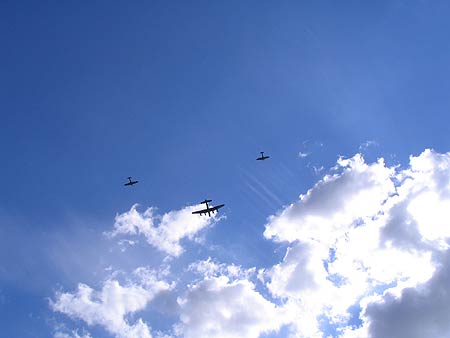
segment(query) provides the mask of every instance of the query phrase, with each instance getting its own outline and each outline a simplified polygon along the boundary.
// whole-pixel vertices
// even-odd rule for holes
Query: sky
[[[62,2],[2,1],[0,5],[0,111],[2,124],[0,142],[2,188],[0,196],[0,336],[24,338],[236,338],[402,338],[450,338],[450,150],[448,146],[450,95],[450,45],[448,41],[450,2],[442,0],[319,1],[228,1],[114,1]],[[211,218],[191,214],[205,198],[226,206]],[[129,176],[140,182],[132,187],[123,186]],[[255,161],[261,150],[271,159]]]

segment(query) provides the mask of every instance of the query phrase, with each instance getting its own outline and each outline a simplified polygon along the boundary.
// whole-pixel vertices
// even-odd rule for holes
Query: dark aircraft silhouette
[[[261,154],[262,155],[255,160],[259,160],[263,161],[261,160],[265,160],[271,157],[269,156],[264,156],[264,152],[260,152]]]
[[[127,186],[131,186],[138,183],[138,181],[132,181],[131,178],[132,177],[128,177],[129,182],[128,182],[123,185]]]
[[[216,212],[225,205],[223,204],[211,207],[210,206],[209,208],[208,203],[213,201],[211,200],[206,200],[205,198],[205,200],[200,203],[202,204],[206,204],[206,209],[204,209],[192,212],[192,214],[197,214],[204,215],[208,214],[209,218],[210,217],[212,212]]]

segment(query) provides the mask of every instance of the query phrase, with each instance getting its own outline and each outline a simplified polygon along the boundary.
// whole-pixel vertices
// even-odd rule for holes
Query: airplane
[[[131,186],[138,183],[138,181],[132,181],[131,178],[132,177],[128,177],[129,182],[128,182],[123,185],[127,186]]]
[[[206,204],[206,209],[204,209],[192,212],[192,214],[197,214],[204,215],[208,214],[209,218],[210,217],[212,212],[216,212],[225,205],[223,204],[211,207],[208,206],[208,203],[213,201],[205,199],[205,200],[199,203],[204,204]]]
[[[259,152],[261,153],[261,157],[259,157],[255,160],[265,160],[271,157],[269,156],[264,156],[264,152]]]

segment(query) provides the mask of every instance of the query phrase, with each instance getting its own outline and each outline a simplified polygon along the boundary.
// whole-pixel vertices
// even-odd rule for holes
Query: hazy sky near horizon
[[[72,338],[267,337],[419,338],[424,337],[450,337],[448,300],[435,290],[449,295],[450,183],[449,125],[450,87],[449,3],[445,1],[318,1],[241,1],[59,2],[3,1],[0,5],[0,111],[2,124],[0,139],[2,190],[0,197],[0,336]],[[216,217],[208,218],[190,214],[205,197],[225,206]],[[122,186],[129,175],[140,182],[131,188]],[[272,157],[266,161],[254,161],[261,150]]]

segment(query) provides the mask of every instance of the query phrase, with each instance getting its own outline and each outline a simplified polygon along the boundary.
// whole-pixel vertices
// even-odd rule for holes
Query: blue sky
[[[106,280],[134,283],[129,277],[135,269],[143,266],[154,270],[171,267],[166,282],[178,282],[171,299],[188,298],[187,286],[197,280],[186,270],[190,264],[210,258],[218,264],[270,270],[264,283],[255,277],[248,277],[264,300],[282,307],[291,296],[273,288],[275,266],[284,262],[287,247],[294,248],[299,240],[287,238],[276,219],[327,174],[332,173],[339,155],[349,159],[359,152],[371,166],[381,156],[388,167],[415,168],[408,156],[419,156],[427,147],[444,156],[448,149],[450,92],[449,3],[445,1],[289,1],[281,3],[254,1],[199,2],[161,1],[127,3],[97,1],[82,3],[6,1],[0,5],[1,52],[0,57],[0,110],[3,126],[0,136],[2,191],[0,195],[0,325],[3,337],[51,337],[74,332],[95,337],[121,337],[98,323],[90,325],[79,315],[53,309],[50,301],[58,302],[58,293],[74,293],[80,282],[100,291]],[[183,254],[167,259],[167,253],[147,244],[145,236],[111,237],[116,215],[128,212],[136,202],[140,213],[153,206],[160,215],[194,205],[207,197],[225,205],[221,214],[227,218],[213,221],[196,235],[197,240],[182,239]],[[129,324],[142,317],[157,338],[155,329],[173,336],[172,326],[180,321],[178,314],[158,313],[156,301],[150,300],[143,310],[125,316]],[[295,330],[290,323],[283,323],[280,330],[269,329],[271,337],[287,337]],[[141,183],[126,189],[123,184],[130,174]],[[274,236],[265,235],[270,215],[277,215],[273,221]],[[128,247],[117,242],[125,238],[139,239],[139,244]],[[261,163],[253,160],[264,150],[272,159]],[[335,172],[343,176],[346,168],[358,168],[357,164],[341,165]],[[180,335],[198,334],[200,329],[185,327]],[[227,275],[230,281],[248,279]],[[371,326],[371,335],[379,334],[375,326]],[[374,307],[367,306],[369,317]]]

